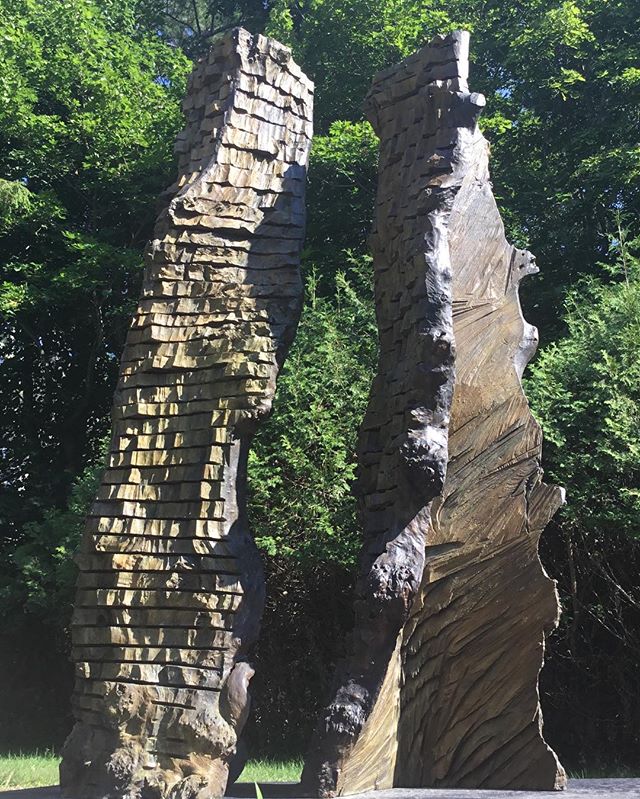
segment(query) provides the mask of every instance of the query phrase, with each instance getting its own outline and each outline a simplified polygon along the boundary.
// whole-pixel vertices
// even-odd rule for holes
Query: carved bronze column
[[[523,320],[518,295],[519,280],[536,270],[532,256],[508,244],[489,181],[488,146],[476,124],[485,98],[468,90],[468,34],[460,31],[441,38],[375,78],[367,102],[367,113],[380,139],[379,181],[372,243],[380,349],[378,367],[359,440],[359,487],[365,543],[356,593],[356,619],[347,659],[338,675],[335,699],[322,715],[304,772],[304,783],[311,792],[327,797],[392,786],[536,789],[562,788],[566,775],[542,737],[538,685],[546,635],[558,622],[558,601],[554,584],[545,574],[538,555],[538,536],[562,501],[562,490],[542,484],[540,428],[531,415],[519,378],[536,347],[537,331]]]
[[[296,329],[302,298],[299,262],[304,230],[305,173],[312,132],[312,84],[295,64],[287,47],[239,28],[224,36],[194,68],[183,107],[188,123],[178,139],[179,178],[169,192],[147,254],[143,289],[123,353],[113,413],[113,432],[107,469],[88,520],[78,560],[80,573],[73,624],[73,653],[77,676],[73,702],[76,724],[64,748],[61,778],[63,793],[75,799],[109,797],[206,799],[224,794],[229,765],[248,712],[249,651],[257,636],[263,604],[264,584],[260,559],[248,528],[245,504],[246,461],[252,433],[271,408],[278,373]]]

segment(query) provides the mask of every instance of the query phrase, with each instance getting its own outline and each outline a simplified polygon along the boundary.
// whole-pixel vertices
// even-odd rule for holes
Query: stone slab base
[[[349,799],[361,799],[365,796],[369,799],[539,799],[553,796],[570,799],[640,799],[640,778],[628,779],[571,779],[566,790],[561,792],[532,791],[465,790],[415,789],[388,789],[352,797]],[[50,787],[0,791],[0,798],[5,799],[62,799],[58,786]],[[297,785],[278,783],[261,783],[260,786],[265,799],[300,799]],[[240,783],[233,786],[226,799],[255,799],[255,789],[252,783]]]

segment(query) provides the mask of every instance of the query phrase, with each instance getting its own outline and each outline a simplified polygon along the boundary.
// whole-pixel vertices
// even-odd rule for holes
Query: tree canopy
[[[187,56],[137,25],[127,4],[60,0],[45,4],[26,0],[0,3],[0,173],[1,179],[0,347],[2,386],[0,397],[4,444],[0,456],[4,478],[0,512],[2,536],[14,542],[25,524],[39,518],[48,507],[64,505],[73,480],[96,454],[96,442],[104,436],[120,349],[140,282],[141,250],[153,226],[155,198],[168,183],[172,172],[172,142],[181,123],[179,103],[190,66]]]

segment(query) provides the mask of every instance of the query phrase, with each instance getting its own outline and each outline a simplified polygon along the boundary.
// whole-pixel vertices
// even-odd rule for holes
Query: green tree
[[[610,247],[617,259],[610,269],[618,279],[614,282],[595,278],[584,279],[568,294],[565,320],[568,330],[566,336],[546,347],[533,365],[527,384],[527,392],[545,431],[545,463],[552,479],[569,487],[569,502],[564,512],[564,531],[576,529],[597,543],[614,532],[640,539],[640,362],[637,354],[640,343],[640,260],[632,254],[640,240],[625,242],[626,231],[620,230]]]
[[[356,291],[362,291],[362,300],[372,302],[368,281],[363,280],[361,258],[344,258],[347,252],[362,254],[368,252],[366,243],[371,224],[371,216],[375,200],[378,140],[368,122],[338,121],[332,123],[327,134],[314,136],[308,176],[307,199],[308,217],[305,256],[305,264],[314,264],[318,293],[332,296],[340,284],[336,279],[336,274],[341,271],[350,274],[355,265],[356,271],[353,284]]]
[[[333,297],[318,296],[318,274],[312,271],[307,280],[307,303],[294,344],[278,382],[278,393],[273,416],[258,432],[249,460],[251,528],[259,544],[270,557],[278,556],[309,570],[319,570],[332,563],[352,569],[358,550],[358,523],[351,489],[355,478],[355,451],[357,432],[363,417],[375,363],[377,340],[368,276],[369,259],[350,258],[351,281],[341,272],[336,273]]]
[[[570,291],[566,304],[567,335],[544,349],[530,371],[526,391],[545,432],[544,459],[548,478],[566,487],[568,501],[543,538],[543,557],[559,580],[564,609],[560,629],[552,639],[551,655],[542,677],[548,703],[545,714],[560,751],[566,751],[573,767],[609,769],[633,765],[640,735],[636,721],[640,713],[637,664],[640,657],[640,591],[637,578],[640,561],[640,346],[640,240],[630,240],[628,232],[620,227],[610,242],[612,264],[603,264],[604,276],[585,278]],[[583,708],[579,726],[567,725],[566,718],[575,716]]]
[[[97,451],[97,443],[105,433],[118,359],[140,280],[141,252],[154,220],[154,197],[168,184],[172,169],[172,142],[181,123],[179,104],[190,62],[181,52],[165,44],[153,31],[140,31],[128,3],[109,2],[102,7],[91,0],[54,0],[45,4],[32,0],[0,1],[0,192],[4,201],[0,224],[0,369],[0,421],[2,489],[0,497],[0,540],[15,548],[27,528],[52,507],[63,507],[71,483]]]
[[[65,509],[52,507],[45,510],[40,520],[25,523],[23,541],[12,549],[9,558],[11,569],[0,589],[0,600],[5,629],[20,632],[24,622],[24,614],[45,623],[63,652],[67,649],[69,625],[73,604],[77,571],[73,558],[79,544],[86,516],[97,490],[104,466],[101,459],[96,465],[87,467],[73,484]]]
[[[377,334],[371,299],[369,259],[345,255],[343,270],[334,273],[332,290],[325,276],[321,294],[318,273],[312,267],[307,278],[306,305],[294,344],[280,376],[273,416],[259,429],[249,457],[249,504],[251,528],[266,561],[267,601],[256,656],[257,671],[253,688],[255,721],[248,734],[252,749],[286,757],[303,753],[315,719],[315,709],[327,693],[351,618],[351,587],[360,541],[357,509],[352,490],[356,475],[355,449],[358,429],[363,417],[376,358]]]
[[[253,33],[262,33],[267,21],[269,6],[264,0],[109,0],[112,7],[117,10],[127,3],[131,5],[131,13],[143,30],[153,30],[167,42],[179,48],[194,59],[206,52],[215,36],[237,26],[245,27]]]

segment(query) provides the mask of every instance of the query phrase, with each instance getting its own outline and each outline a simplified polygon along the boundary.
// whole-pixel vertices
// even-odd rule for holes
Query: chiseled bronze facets
[[[304,771],[308,790],[326,797],[385,787],[437,787],[551,789],[563,787],[565,777],[555,755],[542,739],[538,686],[545,636],[557,623],[558,603],[553,582],[546,576],[537,554],[540,533],[563,499],[561,490],[541,483],[541,433],[529,410],[519,377],[535,349],[538,332],[523,320],[518,297],[519,279],[536,270],[531,255],[509,246],[489,182],[487,144],[476,124],[485,99],[468,91],[468,34],[460,31],[442,38],[376,77],[367,100],[367,113],[380,139],[379,183],[372,241],[380,347],[379,362],[359,440],[360,490],[364,537],[354,631],[334,700],[322,716]]]
[[[299,261],[303,237],[305,174],[312,133],[312,85],[293,61],[289,50],[276,42],[238,28],[222,38],[194,68],[183,107],[188,123],[176,142],[180,176],[168,193],[148,250],[142,295],[126,341],[114,403],[113,432],[107,468],[88,520],[78,559],[80,570],[72,634],[77,677],[73,701],[76,724],[65,745],[60,779],[64,794],[75,798],[113,797],[185,799],[222,796],[227,782],[229,764],[248,713],[249,649],[257,637],[265,590],[260,559],[248,529],[245,505],[246,460],[252,432],[271,407],[277,375],[295,331],[302,301]]]

